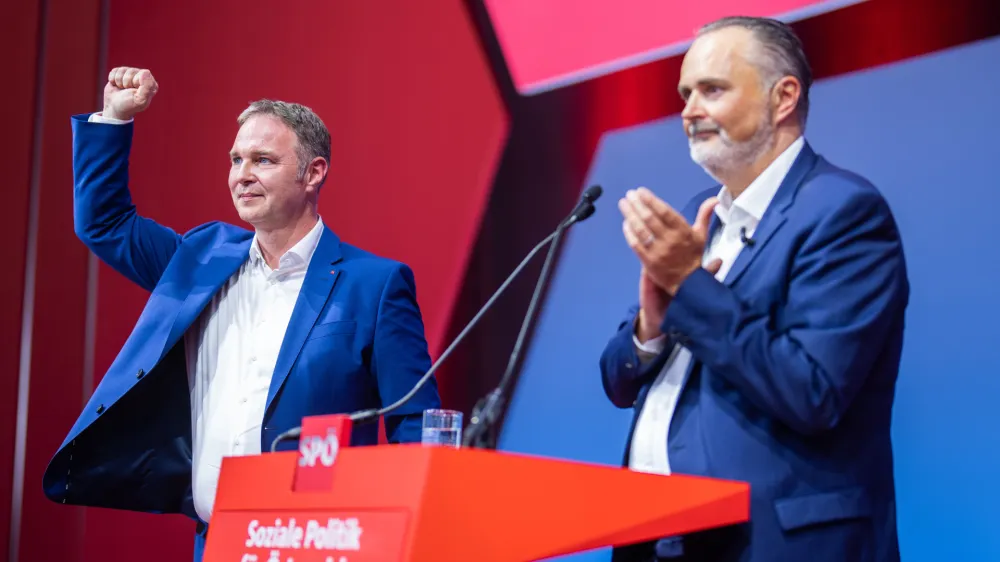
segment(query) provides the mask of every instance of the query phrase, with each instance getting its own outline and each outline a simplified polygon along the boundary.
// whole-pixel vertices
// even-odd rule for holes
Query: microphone
[[[543,266],[542,278],[536,288],[529,309],[529,318],[535,306],[540,286],[546,275],[555,248],[562,233],[569,227],[590,217],[595,212],[594,203],[602,193],[601,185],[593,185],[585,190],[580,201],[567,218],[560,223],[557,229],[536,245],[525,257],[469,322],[435,362],[408,393],[392,404],[383,408],[361,410],[349,414],[351,421],[358,424],[367,423],[397,409],[409,401],[430,379],[439,367],[497,300],[537,253],[548,244],[550,249]],[[301,435],[301,427],[295,427],[280,434],[272,441],[270,452],[275,452],[278,444],[284,441],[298,439]],[[524,337],[525,327],[523,324],[514,352],[518,352]],[[505,373],[504,380],[509,379],[509,374]],[[509,372],[511,368],[512,362],[508,367]]]
[[[602,193],[602,187],[595,185],[585,190],[578,205],[570,215],[556,230],[552,235],[553,239],[532,295],[531,300],[504,373],[497,387],[477,403],[463,437],[463,445],[479,448],[495,449],[496,445],[495,424],[513,379],[513,375],[529,328],[535,315],[542,291],[550,275],[550,269],[563,232],[570,226],[591,216],[595,210],[594,203]]]
[[[746,236],[746,227],[740,227],[740,240],[746,247],[750,248],[754,246],[755,242],[753,239]]]
[[[600,185],[593,185],[586,189],[582,195],[580,201],[560,228],[564,229],[577,222],[580,222],[590,217],[595,212],[594,202],[600,197],[603,191]]]

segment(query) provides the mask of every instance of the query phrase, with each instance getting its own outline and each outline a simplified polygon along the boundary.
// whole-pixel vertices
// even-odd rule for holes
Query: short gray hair
[[[267,99],[261,99],[250,104],[239,116],[237,120],[241,127],[251,116],[260,115],[270,115],[278,118],[293,131],[297,139],[296,153],[299,161],[298,168],[298,178],[302,178],[309,163],[316,157],[323,157],[329,164],[331,153],[331,138],[328,129],[316,113],[310,108],[300,104]],[[320,185],[326,180],[325,176]]]
[[[807,119],[809,108],[809,90],[812,84],[812,72],[799,37],[787,24],[774,19],[742,16],[733,16],[719,19],[700,28],[697,35],[701,36],[710,32],[731,27],[739,27],[749,30],[762,47],[763,60],[756,62],[765,82],[765,88],[770,89],[777,81],[786,76],[791,76],[797,79],[801,85],[801,94],[796,108],[803,126]]]

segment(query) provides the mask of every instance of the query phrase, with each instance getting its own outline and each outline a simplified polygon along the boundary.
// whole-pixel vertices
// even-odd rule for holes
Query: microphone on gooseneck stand
[[[477,403],[463,437],[463,445],[477,448],[496,449],[496,434],[495,427],[500,412],[506,399],[528,330],[536,313],[542,291],[551,273],[550,269],[563,232],[574,224],[590,217],[595,211],[594,203],[602,193],[602,188],[595,184],[584,192],[579,203],[567,219],[563,221],[551,236],[553,239],[531,298],[530,303],[512,351],[505,371],[497,387]]]
[[[533,248],[495,292],[409,392],[391,405],[377,409],[368,409],[355,412],[348,415],[354,424],[360,424],[375,421],[380,417],[399,408],[410,400],[427,382],[445,360],[478,322],[536,254],[548,244],[550,249],[543,266],[542,277],[536,287],[528,313],[529,319],[535,306],[539,291],[547,274],[555,248],[562,233],[572,225],[588,218],[594,213],[594,203],[600,196],[603,190],[599,185],[590,186],[583,194],[581,200],[571,214],[550,234]],[[295,427],[277,436],[272,442],[270,451],[275,452],[277,445],[283,441],[298,439],[301,435],[301,427]],[[516,359],[514,354],[500,385],[494,392],[498,392],[508,384],[509,374]],[[519,352],[526,328],[525,323],[515,348],[515,353]]]

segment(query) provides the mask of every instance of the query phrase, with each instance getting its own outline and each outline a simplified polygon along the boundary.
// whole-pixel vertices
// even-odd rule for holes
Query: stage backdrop
[[[898,496],[898,521],[903,559],[912,562],[944,560],[987,561],[1000,559],[1000,538],[995,531],[995,506],[1000,496],[1000,451],[995,445],[1000,412],[995,403],[1000,394],[1000,348],[993,320],[1000,303],[995,281],[1000,273],[1000,254],[995,243],[994,209],[1000,184],[995,173],[1000,151],[994,132],[1000,128],[1000,75],[989,71],[1000,57],[1000,39],[993,39],[904,62],[823,81],[815,86],[807,136],[815,149],[833,162],[869,177],[885,194],[901,226],[912,289],[904,353],[893,420]],[[602,394],[598,357],[626,309],[637,297],[638,264],[622,237],[616,201],[627,189],[645,185],[677,207],[697,192],[714,184],[690,159],[678,116],[604,135],[583,188],[597,182],[607,190],[594,217],[574,228],[568,239],[534,337],[502,435],[502,449],[613,464],[621,462],[631,410],[616,410]],[[606,550],[575,556],[572,560],[608,560]]]
[[[41,472],[132,327],[147,295],[95,261],[73,234],[69,115],[97,109],[107,68],[122,64],[154,67],[163,87],[153,110],[139,119],[132,170],[136,201],[145,213],[180,230],[211,219],[236,220],[224,188],[225,154],[235,129],[234,117],[249,101],[260,96],[291,97],[315,106],[334,131],[333,176],[321,203],[324,216],[346,239],[413,264],[433,353],[459,331],[519,260],[574,205],[602,132],[649,121],[680,111],[675,90],[679,56],[607,74],[609,62],[625,67],[661,47],[677,46],[675,34],[625,45],[585,35],[587,21],[609,26],[599,2],[563,26],[516,20],[523,6],[557,10],[566,0],[491,2],[473,0],[362,2],[297,1],[277,6],[259,0],[157,3],[116,0],[20,0],[0,23],[0,44],[8,54],[3,95],[8,127],[1,141],[6,156],[4,240],[9,248],[0,326],[0,460],[0,550],[16,561],[182,560],[190,553],[192,524],[184,518],[57,506],[41,496]],[[807,10],[839,9],[796,22],[818,77],[827,77],[1000,33],[996,0],[844,0],[747,0],[739,9],[769,16],[772,8],[795,19]],[[465,410],[497,383],[532,290],[536,260],[439,372],[444,403]],[[914,111],[909,130],[899,134],[900,143],[922,143],[926,112],[937,111],[976,133],[952,138],[954,154],[983,131],[990,100],[978,81],[996,64],[989,61],[954,84],[933,84],[934,90],[903,92],[891,81],[879,95],[922,96],[935,101]],[[534,77],[519,72],[520,61],[548,64],[561,46],[580,39],[596,49],[567,67],[545,67]],[[617,452],[614,417],[606,410],[611,438],[582,425],[571,437]],[[926,461],[900,470],[918,470],[978,453],[963,444],[961,453],[928,447]],[[951,403],[925,417],[928,440],[943,433],[939,410],[955,420]],[[592,365],[583,357],[570,389],[581,392],[593,384]],[[649,141],[664,167],[684,160],[663,141]],[[626,16],[657,4],[648,0],[616,0],[609,3]],[[602,346],[577,338],[568,346],[546,346],[562,356]],[[945,385],[968,376],[954,359],[940,368]],[[968,279],[993,262],[949,260]],[[602,340],[609,325],[586,306],[592,336]],[[916,536],[912,526],[938,516],[918,511],[905,515],[906,537]],[[573,76],[563,88],[550,79],[585,69],[598,72]],[[707,0],[696,7],[710,12],[733,0]],[[528,43],[513,44],[511,29],[528,31]],[[609,286],[604,294],[631,299],[630,291]],[[835,100],[826,116],[854,110]],[[955,333],[953,325],[939,324],[943,343]],[[979,515],[953,512],[953,525]],[[583,302],[594,303],[606,297],[587,292]],[[686,184],[692,191],[700,177],[695,169]],[[537,30],[557,44],[531,40]],[[692,14],[670,14],[668,26]],[[552,451],[581,452],[555,442]],[[537,356],[530,357],[529,376],[537,371]],[[606,209],[585,227],[600,225]],[[614,193],[605,196],[602,209],[613,203]],[[517,402],[513,427],[521,424]],[[966,244],[983,244],[971,234]]]

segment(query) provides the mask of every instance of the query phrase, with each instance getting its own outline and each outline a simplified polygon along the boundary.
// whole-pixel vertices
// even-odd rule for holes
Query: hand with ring
[[[694,226],[689,225],[680,214],[646,188],[629,190],[625,197],[619,201],[619,208],[623,216],[623,230],[627,243],[640,259],[645,272],[655,284],[672,297],[686,277],[701,267],[712,213],[717,202],[716,197],[709,198],[700,206]],[[713,273],[719,269],[721,262],[716,260],[706,268]]]

